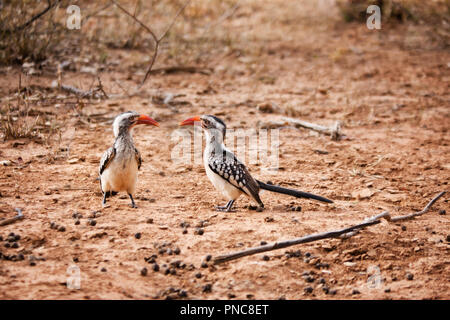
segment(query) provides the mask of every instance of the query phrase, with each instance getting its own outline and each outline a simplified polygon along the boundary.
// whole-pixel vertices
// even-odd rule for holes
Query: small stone
[[[78,257],[74,257],[73,260],[73,262],[78,263],[79,262],[79,258]]]
[[[175,255],[179,255],[181,251],[178,247],[174,250]]]
[[[195,274],[195,277],[198,279],[200,279],[202,276],[203,275],[199,272]]]
[[[146,276],[148,272],[147,268],[145,267],[143,268],[142,268],[140,272],[141,276]]]
[[[391,291],[391,289],[389,288],[387,288],[383,291],[386,293],[390,293]]]
[[[360,291],[356,289],[353,289],[352,291],[352,295],[355,295],[360,294]]]
[[[58,231],[61,232],[65,232],[66,230],[67,229],[63,226],[59,226]]]
[[[188,222],[184,221],[180,223],[180,227],[183,228],[188,228],[190,225]]]
[[[208,268],[208,264],[204,261],[203,263],[202,261],[201,267],[204,268]]]
[[[329,292],[329,294],[334,295],[338,294],[337,293],[337,290],[335,289],[331,289]]]
[[[80,220],[77,219],[74,224],[77,225],[81,224],[80,223]]]
[[[313,292],[313,288],[309,286],[304,288],[305,293],[312,293]]]
[[[269,261],[270,259],[270,257],[266,255],[265,255],[261,258],[265,261]]]
[[[148,218],[146,221],[146,223],[151,224],[154,222],[153,218]]]
[[[107,272],[107,269],[103,267],[102,269],[101,267],[101,272]]]
[[[327,286],[323,286],[322,289],[323,290],[325,294],[329,294],[329,288]]]
[[[406,229],[406,226],[403,225],[401,228],[402,231],[406,231],[407,227]]]
[[[205,260],[208,261],[210,261],[212,257],[212,255],[208,254],[210,255],[207,255]]]
[[[24,260],[24,255],[21,253],[17,255],[17,259],[20,261]]]
[[[274,218],[272,217],[266,217],[265,216],[264,221],[268,223],[273,222],[274,222]]]
[[[324,278],[320,278],[319,280],[319,284],[325,284],[326,280]]]
[[[30,261],[29,265],[31,266],[35,266],[36,264],[36,262],[32,261]]]
[[[188,230],[187,229],[183,229],[182,233],[185,234],[189,233],[188,232]]]
[[[305,257],[310,257],[311,255],[311,253],[307,252],[305,253]]]
[[[167,267],[165,270],[164,268],[164,274],[167,275],[171,272],[170,271]]]
[[[137,233],[133,236],[137,239],[140,239],[141,237],[141,233]]]
[[[262,241],[261,240],[260,245],[265,245],[268,243],[266,241]]]
[[[407,280],[411,280],[409,281],[413,280],[414,276],[412,273],[407,273],[406,276]]]
[[[21,238],[21,236],[19,235],[15,235],[14,238],[15,241],[19,241]]]
[[[170,268],[170,274],[172,275],[176,275],[176,269],[174,268]]]
[[[446,236],[446,241],[449,242],[450,242],[450,234]]]
[[[442,209],[440,210],[439,211],[439,215],[446,215],[446,210]]]
[[[160,269],[158,264],[156,263],[154,263],[152,267],[152,268],[154,272],[158,272]]]
[[[204,293],[208,293],[212,291],[212,286],[211,284],[207,284],[202,287],[202,290]]]
[[[194,233],[194,234],[203,235],[204,234],[204,230],[201,228],[197,228],[195,232]]]
[[[19,247],[19,244],[16,242],[15,242],[11,245],[12,246],[10,247],[15,249]]]
[[[97,225],[96,224],[96,220],[92,219],[89,219],[88,221],[88,225],[93,226]]]
[[[187,295],[188,295],[186,290],[181,290],[178,292],[178,296],[182,298],[187,297]]]
[[[4,247],[9,248],[11,247],[11,244],[8,242],[7,241],[4,245]]]
[[[315,281],[315,279],[313,277],[309,276],[308,275],[305,279],[306,282],[310,283]]]

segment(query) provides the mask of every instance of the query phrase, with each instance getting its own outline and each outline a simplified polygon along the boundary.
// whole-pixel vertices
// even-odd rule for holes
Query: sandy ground
[[[201,267],[207,255],[218,255],[259,245],[261,241],[272,242],[349,226],[387,209],[393,215],[419,211],[440,191],[449,191],[450,167],[449,103],[450,53],[410,36],[412,31],[405,24],[372,32],[363,24],[330,22],[323,17],[324,9],[319,10],[310,2],[297,16],[286,14],[295,4],[268,3],[253,12],[244,4],[234,19],[222,23],[241,29],[264,24],[270,17],[272,22],[267,39],[251,38],[259,47],[258,53],[235,49],[214,60],[212,74],[186,74],[154,75],[143,88],[142,95],[86,103],[78,114],[71,106],[51,104],[37,105],[36,110],[51,112],[62,125],[61,137],[48,144],[25,139],[0,141],[0,160],[12,161],[0,167],[0,218],[11,218],[16,207],[23,209],[25,219],[0,228],[0,252],[4,255],[23,255],[23,261],[0,260],[0,299],[421,299],[450,299],[449,194],[439,200],[430,212],[414,220],[397,224],[379,223],[346,240],[330,239],[256,255],[220,265]],[[259,123],[287,115],[328,126],[339,120],[346,138],[340,141],[305,130],[284,127],[279,133],[279,170],[273,174],[259,170],[264,164],[248,166],[258,179],[322,195],[336,201],[330,205],[263,192],[261,196],[266,208],[262,213],[249,209],[250,201],[242,196],[237,202],[236,213],[215,212],[213,206],[226,203],[209,182],[202,164],[177,165],[170,156],[176,143],[171,137],[179,121],[191,116],[205,113],[218,115],[232,128],[254,129]],[[143,157],[136,197],[137,209],[131,209],[124,193],[109,200],[109,207],[103,209],[97,175],[100,156],[113,141],[111,122],[119,112],[132,109],[150,115],[161,123],[161,128],[137,127],[134,132],[134,140]],[[126,84],[136,83],[143,77],[120,71],[103,72],[102,81],[106,91],[122,94],[112,79],[121,79]],[[4,97],[15,93],[20,67],[2,70],[0,81]],[[24,83],[49,87],[55,76],[44,75],[25,78]],[[178,95],[170,107],[157,104],[152,96],[169,92]],[[77,85],[92,78],[67,70],[63,79],[69,84]],[[20,235],[17,248],[5,248],[10,232]],[[79,272],[81,289],[69,289],[66,284]],[[126,65],[127,53],[116,50],[117,59]],[[65,228],[63,232],[51,227],[52,223]],[[140,273],[145,266],[149,270],[145,276]],[[260,106],[265,104],[274,105],[269,110]],[[154,271],[154,259],[160,271]],[[301,212],[291,210],[301,205]]]

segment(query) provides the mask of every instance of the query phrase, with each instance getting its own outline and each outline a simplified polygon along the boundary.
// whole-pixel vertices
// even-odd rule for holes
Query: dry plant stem
[[[11,224],[15,222],[24,218],[24,216],[21,210],[22,209],[16,208],[15,209],[18,213],[15,217],[1,221],[0,224],[0,226],[3,226]]]
[[[251,255],[263,252],[275,250],[299,244],[311,242],[329,238],[335,238],[344,235],[353,235],[355,231],[360,230],[366,227],[380,223],[382,218],[392,222],[410,219],[428,212],[431,207],[445,192],[441,192],[436,197],[432,199],[422,211],[408,215],[396,217],[392,218],[387,211],[371,217],[356,225],[339,230],[309,235],[299,238],[274,243],[256,247],[236,252],[215,257],[213,260],[214,264],[218,264]]]
[[[289,126],[293,126],[296,128],[300,128],[300,127],[309,129],[330,136],[332,140],[336,141],[340,139],[345,136],[341,132],[340,123],[338,120],[333,127],[327,127],[308,122],[300,120],[287,117],[284,117],[280,120],[273,120],[265,123],[261,123],[259,126],[262,128],[272,129],[277,128]]]
[[[395,222],[399,221],[408,220],[412,219],[416,217],[424,214],[429,211],[429,210],[434,203],[441,197],[445,194],[445,191],[442,191],[434,198],[430,201],[424,209],[418,212],[407,215],[399,216],[390,218],[390,221]]]
[[[203,33],[206,33],[212,26],[216,26],[220,24],[224,21],[230,17],[236,12],[240,5],[239,4],[239,0],[234,4],[234,5],[223,14],[214,22],[210,23],[205,27],[204,28]]]
[[[47,6],[44,10],[39,13],[35,15],[29,20],[25,23],[19,26],[12,29],[7,30],[3,30],[0,32],[7,34],[9,34],[21,31],[25,29],[30,26],[33,22],[45,15],[48,12],[59,4],[61,0],[57,0],[53,3],[52,4],[50,0],[47,0],[48,5]]]
[[[96,94],[100,91],[104,98],[109,99],[109,97],[104,90],[100,77],[97,74],[98,85],[93,89],[86,91],[84,91],[75,87],[68,85],[64,85],[60,83],[61,79],[60,73],[58,76],[58,83],[59,89],[76,95],[77,96],[81,98],[91,98],[100,97],[100,96]]]
[[[130,17],[143,28],[151,35],[155,42],[155,49],[148,68],[146,73],[139,87],[140,88],[144,84],[151,72],[156,59],[158,54],[159,44],[164,38],[172,27],[174,23],[177,18],[189,3],[189,0],[181,7],[175,16],[172,21],[160,37],[157,37],[155,33],[146,25],[138,19],[132,14],[124,8],[115,0],[109,0],[113,3],[122,11]]]
[[[334,140],[339,140],[342,136],[341,132],[340,131],[340,124],[338,120],[333,127],[327,127],[308,122],[301,120],[285,117],[281,120],[287,123],[296,127],[301,127],[309,129],[323,134],[330,135],[333,141]]]
[[[174,66],[170,67],[167,67],[154,69],[150,71],[150,74],[164,73],[168,74],[175,73],[198,73],[206,75],[210,75],[211,74],[213,70],[210,68],[204,68],[192,66]]]

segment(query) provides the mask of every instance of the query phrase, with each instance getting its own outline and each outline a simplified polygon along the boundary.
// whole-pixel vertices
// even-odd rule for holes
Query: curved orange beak
[[[180,126],[191,125],[195,125],[195,123],[200,123],[201,119],[200,116],[194,116],[196,117],[192,117],[185,120],[179,123]]]
[[[159,123],[153,119],[146,115],[140,115],[136,122],[136,124],[140,124],[153,125],[159,127]]]

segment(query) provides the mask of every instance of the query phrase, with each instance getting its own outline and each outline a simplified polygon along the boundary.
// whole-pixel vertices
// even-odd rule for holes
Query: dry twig
[[[109,0],[113,3],[122,11],[130,17],[143,28],[151,35],[155,42],[155,49],[148,68],[143,80],[142,81],[140,87],[144,84],[151,72],[157,56],[160,43],[164,38],[172,27],[175,22],[177,18],[189,3],[191,0],[186,1],[186,2],[179,10],[175,16],[172,21],[166,29],[161,36],[157,37],[155,33],[146,25],[141,21],[137,19],[135,15],[131,13],[123,7],[115,0]]]
[[[33,22],[37,20],[43,16],[52,9],[58,5],[61,1],[62,0],[57,0],[53,3],[49,0],[47,0],[47,7],[42,11],[32,17],[26,22],[23,24],[12,29],[5,30],[1,30],[0,32],[2,33],[9,34],[15,33],[23,30],[29,27]]]
[[[352,234],[355,231],[360,230],[366,227],[380,223],[382,217],[388,221],[393,222],[410,219],[428,212],[432,205],[441,197],[446,193],[443,191],[430,201],[422,211],[408,215],[395,217],[391,217],[387,211],[369,218],[359,224],[339,230],[309,235],[300,238],[283,241],[256,247],[236,252],[215,257],[213,260],[214,264],[218,264],[258,253],[280,249],[298,244],[306,243],[329,238],[335,238],[344,235]]]
[[[265,128],[277,128],[286,126],[290,125],[296,128],[300,128],[301,127],[309,129],[330,136],[332,140],[338,141],[344,136],[341,132],[341,126],[338,120],[333,127],[327,127],[308,122],[301,120],[296,119],[287,117],[284,117],[280,120],[276,120],[265,123],[260,124],[260,127]]]
[[[21,210],[22,209],[16,208],[15,209],[18,213],[17,215],[12,218],[1,221],[0,222],[0,226],[3,226],[11,224],[15,222],[24,218],[24,216]]]

